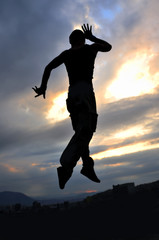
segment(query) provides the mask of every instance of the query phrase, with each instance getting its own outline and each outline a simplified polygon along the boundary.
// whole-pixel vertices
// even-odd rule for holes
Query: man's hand
[[[85,38],[92,41],[94,37],[92,33],[92,26],[89,27],[89,24],[87,24],[87,27],[84,23],[82,26],[83,33],[84,31]]]
[[[41,88],[43,87],[37,88],[37,86],[34,87],[36,88],[32,88],[35,92],[37,95],[34,97],[37,97],[41,95],[43,95],[44,100],[45,99],[46,93],[46,88]]]

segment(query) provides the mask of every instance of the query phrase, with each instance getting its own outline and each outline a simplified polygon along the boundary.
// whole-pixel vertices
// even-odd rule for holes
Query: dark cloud
[[[97,146],[93,146],[89,149],[91,149],[91,154],[95,154],[106,150],[106,146],[104,145],[99,145]]]
[[[0,148],[1,152],[5,152],[8,149],[23,149],[21,152],[21,155],[24,150],[24,154],[31,154],[35,155],[36,153],[39,154],[45,154],[56,151],[64,146],[66,139],[70,139],[69,138],[73,132],[72,130],[71,132],[71,125],[70,125],[68,120],[65,120],[65,121],[57,123],[57,124],[52,127],[53,126],[44,126],[40,129],[29,130],[24,128],[20,129],[21,128],[13,128],[13,129],[5,127],[1,125],[1,131]],[[26,150],[30,152],[26,153]]]
[[[106,104],[104,108],[104,105],[100,113],[99,117],[98,130],[102,132],[104,128],[107,133],[113,129],[115,131],[133,126],[135,124],[142,124],[148,119],[149,115],[153,115],[159,111],[158,105],[159,97],[158,93],[156,94],[147,94],[142,96],[123,99],[115,102]]]
[[[147,182],[154,181],[158,179],[159,168],[159,164],[158,159],[159,149],[155,149],[153,150],[149,150],[120,156],[108,158],[101,160],[96,161],[96,166],[99,177],[103,182],[103,186],[105,183],[107,187],[108,188],[114,184],[118,184],[133,181],[131,182],[135,182],[136,185],[139,184]],[[104,189],[102,185],[103,191]],[[119,165],[122,164],[124,165]]]
[[[1,2],[0,18],[1,22],[1,41],[0,50],[3,57],[1,61],[1,79],[3,79],[3,88],[0,95],[10,97],[11,94],[18,94],[19,91],[22,91],[28,87],[31,88],[33,83],[41,80],[42,71],[45,66],[57,53],[61,42],[66,41],[66,37],[70,29],[70,24],[66,19],[64,22],[62,17],[60,17],[63,6],[63,1],[42,1],[44,0],[36,1],[20,1],[15,2],[7,0]]]

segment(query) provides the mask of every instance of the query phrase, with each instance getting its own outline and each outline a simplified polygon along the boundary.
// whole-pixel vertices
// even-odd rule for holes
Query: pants
[[[69,99],[68,97],[67,102],[67,108],[70,113],[73,128],[75,132],[75,133],[64,151],[60,159],[60,162],[62,166],[69,170],[71,170],[76,166],[77,162],[81,156],[83,162],[83,166],[94,165],[93,161],[89,156],[89,144],[96,129],[97,121],[97,115],[98,114],[89,112],[87,108],[82,104],[78,104],[78,107],[75,103],[75,99]]]

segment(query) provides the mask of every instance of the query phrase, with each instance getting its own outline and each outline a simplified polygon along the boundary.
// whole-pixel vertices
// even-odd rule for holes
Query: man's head
[[[71,33],[69,37],[69,41],[72,46],[76,45],[80,45],[85,43],[85,37],[84,33],[80,30],[77,29],[75,30]]]

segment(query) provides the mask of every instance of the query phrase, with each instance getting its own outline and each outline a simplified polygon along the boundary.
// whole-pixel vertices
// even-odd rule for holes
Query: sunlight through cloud
[[[93,158],[97,160],[99,160],[105,158],[111,157],[124,155],[126,154],[135,153],[141,151],[149,150],[159,148],[159,143],[158,143],[151,145],[148,141],[144,141],[146,142],[137,143],[129,145],[116,148],[108,150],[95,154],[92,155]]]
[[[66,106],[66,104],[67,92],[62,92],[64,93],[59,94],[57,97],[52,100],[52,106],[49,110],[47,114],[46,119],[51,120],[51,122],[55,122],[64,120],[65,119],[69,116]]]
[[[122,139],[120,138],[124,139],[130,137],[136,136],[140,136],[148,133],[152,130],[150,129],[143,128],[145,127],[141,125],[142,126],[135,126],[122,131],[118,132],[114,135],[114,138],[118,138]]]
[[[106,92],[105,97],[107,98],[111,98],[113,97],[118,100],[119,99],[137,96],[147,93],[152,93],[157,84],[157,79],[154,79],[149,72],[149,61],[153,58],[153,54],[149,55],[145,53],[141,54],[139,52],[135,58],[130,60],[123,64],[119,71],[117,75],[117,77],[107,89]]]

